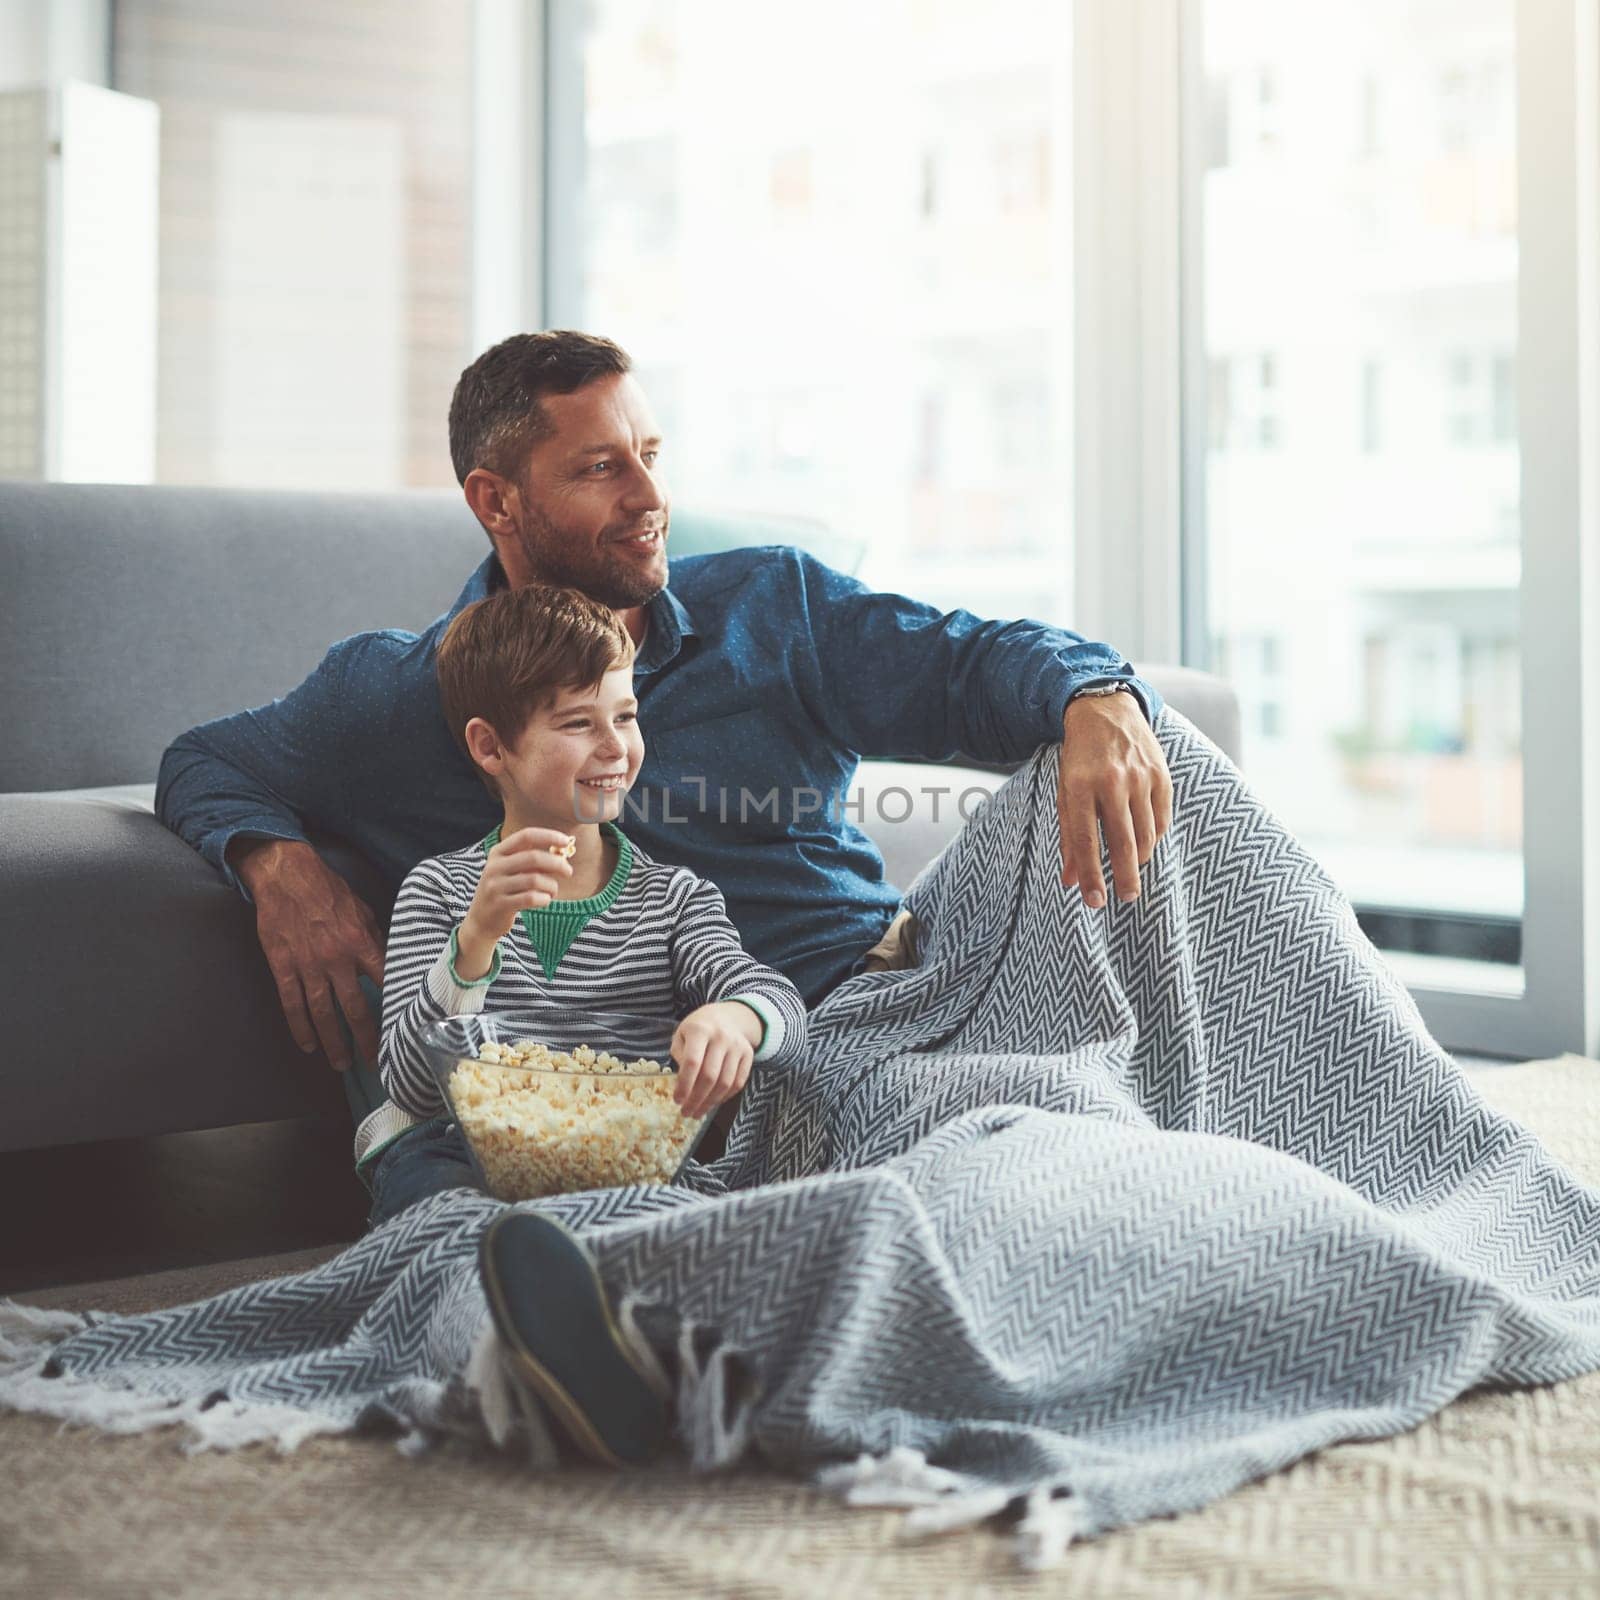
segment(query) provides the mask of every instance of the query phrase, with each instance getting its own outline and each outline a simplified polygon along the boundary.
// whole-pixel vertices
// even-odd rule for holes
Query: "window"
[[[1253,140],[1257,150],[1264,154],[1277,154],[1281,148],[1282,138],[1281,130],[1282,124],[1278,99],[1277,73],[1271,68],[1264,67],[1256,70],[1250,77],[1254,92],[1253,121]]]
[[[232,0],[197,6],[166,0],[120,0],[114,8],[112,87],[156,101],[161,113],[157,475],[161,482],[351,489],[454,484],[445,427],[450,393],[469,354],[471,27],[458,6],[370,0],[358,7],[288,0],[269,9]]]
[[[865,581],[902,588],[913,570],[919,598],[988,613],[1071,622],[1072,254],[1061,129],[1070,127],[1071,13],[1012,0],[980,13],[955,0],[870,8],[835,0],[786,11],[723,0],[590,0],[582,15],[581,287],[576,302],[552,307],[552,319],[616,337],[631,353],[656,411],[669,388],[682,404],[663,417],[675,504],[740,506],[815,517],[866,542]]]
[[[1285,641],[1276,633],[1247,634],[1234,641],[1231,658],[1235,664],[1235,682],[1249,687],[1241,691],[1241,713],[1242,731],[1252,758],[1261,747],[1260,741],[1276,741],[1285,737],[1288,730],[1287,706],[1288,680],[1285,664]]]
[[[1238,353],[1230,357],[1214,358],[1210,364],[1210,435],[1214,449],[1248,450],[1271,450],[1280,443],[1281,429],[1279,410],[1277,360],[1271,352]]]
[[[1498,445],[1515,445],[1517,436],[1514,358],[1504,354],[1496,354],[1491,359],[1492,416],[1491,437]]]
[[[1369,360],[1362,363],[1361,374],[1360,431],[1362,451],[1374,454],[1382,448],[1382,425],[1381,408],[1382,386],[1382,365],[1379,361]]]
[[[1248,142],[1276,145],[1277,160],[1206,172],[1205,341],[1211,410],[1207,459],[1208,629],[1226,645],[1215,659],[1242,696],[1251,779],[1358,905],[1408,913],[1383,925],[1392,940],[1440,909],[1498,925],[1521,915],[1520,763],[1516,658],[1520,545],[1516,400],[1517,296],[1513,18],[1511,0],[1465,0],[1449,7],[1394,7],[1371,0],[1301,9],[1292,31],[1267,0],[1205,0],[1203,78],[1210,85],[1232,81],[1256,121]],[[1355,140],[1325,110],[1339,103],[1357,108]],[[1516,960],[1515,939],[1490,946]]]
[[[1452,63],[1439,73],[1436,83],[1437,144],[1446,154],[1502,149],[1506,138],[1515,136],[1511,62],[1501,55],[1489,59]]]
[[[1516,436],[1514,363],[1510,356],[1499,352],[1455,351],[1447,360],[1447,437],[1452,444],[1472,446],[1515,444]]]
[[[1226,168],[1231,162],[1229,82],[1222,78],[1211,78],[1206,81],[1206,165],[1211,168]]]
[[[1382,86],[1376,75],[1368,74],[1360,80],[1356,155],[1363,160],[1371,160],[1381,155],[1381,126]]]

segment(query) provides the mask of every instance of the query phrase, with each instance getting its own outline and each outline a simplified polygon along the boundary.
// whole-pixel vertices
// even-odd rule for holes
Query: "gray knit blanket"
[[[1052,1566],[1073,1539],[1200,1506],[1328,1444],[1404,1432],[1473,1386],[1546,1384],[1600,1369],[1600,1199],[1521,1125],[1492,1110],[1429,1032],[1407,992],[1357,925],[1349,901],[1204,735],[1169,706],[1156,727],[1174,783],[1174,823],[1143,870],[1141,898],[1094,912],[1060,882],[1055,746],[1041,748],[910,888],[923,964],[849,979],[816,1010],[802,1067],[752,1079],[725,1155],[671,1187],[617,1189],[530,1203],[580,1231],[638,1336],[641,1313],[681,1317],[680,1436],[690,1466],[707,1471],[749,1456],[801,1474],[855,1503],[904,1505],[908,1532],[927,1533],[1006,1513],[1025,1565]],[[140,1317],[51,1313],[0,1302],[0,1403],[124,1431],[179,1423],[191,1450],[387,1426],[413,1452],[451,1434],[553,1463],[540,1422],[508,1384],[476,1274],[475,1243],[500,1203],[462,1189],[424,1200],[316,1269]],[[706,1354],[693,1330],[721,1335]]]

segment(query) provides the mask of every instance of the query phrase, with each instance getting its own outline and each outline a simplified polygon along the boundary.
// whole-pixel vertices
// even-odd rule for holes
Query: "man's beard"
[[[519,529],[521,546],[538,582],[576,588],[594,600],[616,611],[645,605],[666,585],[665,575],[657,582],[653,576],[655,564],[643,569],[608,541],[641,529],[622,526],[606,529],[600,544],[574,542],[524,496],[524,519]],[[667,517],[661,519],[663,568],[666,562]]]

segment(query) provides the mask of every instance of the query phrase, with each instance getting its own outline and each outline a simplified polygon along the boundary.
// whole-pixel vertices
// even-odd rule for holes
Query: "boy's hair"
[[[636,650],[626,627],[614,612],[574,588],[532,584],[497,592],[464,608],[449,624],[436,650],[436,669],[442,709],[453,737],[471,760],[464,729],[474,716],[488,721],[503,744],[515,750],[533,715],[553,702],[562,690],[593,688],[609,670],[631,666]],[[499,799],[498,782],[473,760],[486,787]]]

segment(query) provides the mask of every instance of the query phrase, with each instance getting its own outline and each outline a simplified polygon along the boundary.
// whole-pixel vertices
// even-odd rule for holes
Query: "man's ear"
[[[514,483],[487,469],[474,467],[464,482],[463,491],[469,507],[497,546],[500,540],[514,535],[517,531],[520,496]]]

